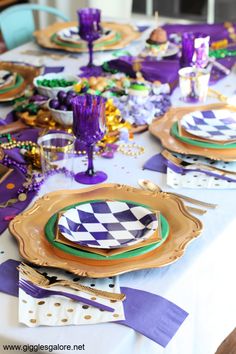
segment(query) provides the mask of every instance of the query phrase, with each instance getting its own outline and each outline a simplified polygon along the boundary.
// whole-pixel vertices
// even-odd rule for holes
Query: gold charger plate
[[[0,95],[0,102],[7,102],[22,96],[27,86],[32,84],[34,77],[38,76],[41,72],[41,68],[32,66],[30,65],[26,65],[14,62],[0,61],[0,70],[8,70],[8,71],[16,73],[22,76],[24,80],[22,84],[18,87],[5,93]]]
[[[104,184],[100,186],[96,186],[78,190],[68,190],[53,192],[48,194],[37,200],[33,206],[28,210],[14,218],[9,225],[10,232],[17,239],[21,256],[29,262],[42,266],[54,267],[66,270],[78,275],[99,278],[112,276],[135,270],[150,268],[161,267],[174,262],[182,256],[188,244],[199,235],[202,229],[202,223],[195,217],[188,213],[182,201],[176,197],[163,192],[153,193],[124,185],[114,184]],[[92,199],[127,200],[140,203],[144,201],[147,206],[155,210],[159,210],[162,215],[167,219],[170,229],[169,235],[166,241],[158,248],[145,254],[132,258],[132,261],[120,260],[96,260],[88,259],[71,255],[53,247],[46,239],[44,228],[49,218],[58,211],[66,206]]]
[[[77,26],[79,24],[76,22],[68,22],[64,23],[55,23],[45,29],[40,30],[35,32],[34,35],[38,44],[46,48],[56,49],[63,50],[71,52],[86,52],[88,51],[87,47],[83,48],[78,48],[67,46],[62,46],[52,42],[51,38],[54,34],[63,29],[69,27]],[[120,33],[121,39],[116,43],[108,45],[100,46],[97,49],[95,46],[94,51],[112,50],[124,48],[126,46],[132,41],[140,37],[140,33],[134,30],[132,26],[128,24],[124,24],[109,22],[103,22],[102,25],[104,28],[113,30]]]
[[[149,127],[149,132],[160,140],[163,147],[171,151],[176,152],[183,154],[203,156],[214,160],[231,161],[236,161],[236,149],[229,149],[225,150],[221,149],[215,149],[203,148],[196,146],[191,145],[184,143],[179,140],[174,138],[170,133],[171,128],[174,122],[179,121],[186,114],[198,110],[228,109],[236,112],[236,108],[219,103],[220,104],[214,104],[202,106],[180,107],[175,108],[173,107],[161,118],[153,122]]]

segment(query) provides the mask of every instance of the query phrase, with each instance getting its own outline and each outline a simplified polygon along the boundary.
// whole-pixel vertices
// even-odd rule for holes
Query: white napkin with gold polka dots
[[[230,182],[221,178],[208,175],[202,172],[194,171],[189,171],[185,174],[178,173],[168,167],[167,170],[167,185],[173,188],[181,188],[202,189],[200,188],[209,189],[236,189],[236,182]],[[227,176],[233,178],[231,174]]]
[[[54,295],[47,298],[37,299],[27,294],[21,289],[19,289],[19,321],[30,327],[34,327],[43,325],[50,326],[76,325],[83,324],[94,324],[106,322],[112,322],[126,319],[125,318],[122,301],[109,300],[101,298],[97,298],[93,295],[87,294],[80,291],[79,295],[84,297],[114,308],[115,312],[104,311],[61,296]],[[120,293],[119,281],[119,277],[112,277],[100,279],[90,278],[82,278],[64,273],[62,276],[62,271],[50,270],[50,274],[47,269],[45,272],[50,276],[55,276],[61,279],[73,280],[75,282],[79,281],[81,284],[106,291]],[[74,294],[78,294],[75,290],[59,286],[55,286],[51,290],[59,290],[69,292]],[[43,272],[42,267],[39,272]]]
[[[185,174],[177,173],[170,165],[167,169],[167,185],[176,188],[190,188],[195,189],[199,188],[210,189],[236,189],[236,182],[233,182],[236,178],[228,172],[236,172],[236,161],[227,162],[221,161],[215,161],[208,158],[203,157],[194,155],[195,156],[173,153],[173,157],[174,156],[189,164],[201,164],[220,169],[224,171],[224,176],[233,180],[229,181],[221,178],[220,174],[214,171],[215,176],[210,175],[200,171],[188,171]]]

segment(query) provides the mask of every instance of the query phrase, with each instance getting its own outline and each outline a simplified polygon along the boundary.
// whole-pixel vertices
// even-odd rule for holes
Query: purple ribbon
[[[123,303],[126,320],[115,322],[116,323],[127,326],[149,338],[163,347],[166,347],[188,315],[188,313],[173,303],[158,295],[136,289],[126,287],[122,287],[121,291],[126,294],[126,299]],[[10,259],[0,265],[0,291],[18,297],[18,283],[19,277],[17,268],[20,262]]]

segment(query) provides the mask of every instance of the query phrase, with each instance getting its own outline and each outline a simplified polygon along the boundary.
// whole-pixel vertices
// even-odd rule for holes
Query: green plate
[[[178,139],[179,140],[190,145],[206,148],[213,149],[235,149],[236,147],[236,143],[233,143],[225,145],[215,143],[201,142],[203,141],[193,140],[192,139],[185,137],[183,137],[179,135],[178,122],[176,122],[172,125],[171,130],[171,135]]]
[[[63,47],[78,48],[87,48],[87,44],[85,43],[78,44],[74,43],[65,42],[57,38],[57,33],[55,33],[50,37],[51,41]],[[120,33],[116,32],[114,38],[113,38],[110,40],[102,41],[98,43],[94,43],[94,47],[95,49],[101,47],[108,45],[112,45],[117,43],[121,40],[121,36]]]
[[[68,210],[78,205],[81,205],[87,203],[97,202],[102,200],[87,200],[89,201],[74,204],[62,209],[52,216],[47,223],[45,227],[45,232],[47,240],[55,247],[69,254],[83,258],[93,259],[98,260],[114,260],[135,257],[144,254],[153,250],[158,247],[167,239],[169,232],[169,226],[168,222],[163,215],[160,216],[161,222],[161,232],[162,230],[161,240],[153,244],[142,247],[138,249],[131,250],[118,255],[108,256],[108,257],[92,253],[74,248],[68,245],[60,243],[55,240],[55,226],[57,221],[58,213],[64,211]],[[125,202],[129,202],[143,207],[150,208],[148,206],[130,201],[125,200]]]
[[[16,80],[15,84],[8,87],[4,89],[0,89],[0,94],[4,94],[10,91],[19,87],[24,82],[24,78],[21,75],[17,74],[16,79]]]

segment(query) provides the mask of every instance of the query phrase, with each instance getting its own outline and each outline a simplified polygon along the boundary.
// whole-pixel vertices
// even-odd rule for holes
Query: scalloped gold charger
[[[69,44],[67,45],[60,45],[53,41],[52,42],[52,37],[59,31],[65,28],[70,27],[76,26],[79,24],[76,22],[67,22],[63,23],[55,23],[45,29],[40,30],[35,32],[34,35],[38,44],[46,48],[56,49],[63,50],[71,52],[79,52],[79,53],[88,51],[87,47],[71,47]],[[140,33],[134,30],[132,26],[128,24],[115,23],[111,22],[103,22],[102,25],[104,28],[112,30],[116,32],[120,35],[120,40],[114,43],[104,41],[104,45],[99,45],[98,47],[94,46],[94,51],[98,51],[119,49],[123,48],[131,42],[136,39],[140,37]]]
[[[37,200],[33,206],[28,210],[14,218],[9,225],[10,232],[17,239],[21,256],[29,262],[42,266],[54,267],[64,269],[78,275],[98,278],[112,276],[135,270],[150,268],[161,267],[174,262],[182,256],[188,244],[199,235],[202,229],[202,223],[195,217],[188,213],[182,201],[177,197],[164,193],[153,193],[124,185],[114,184],[104,184],[99,186],[95,186],[78,190],[68,190],[52,192]],[[157,210],[167,219],[170,227],[170,232],[166,241],[158,248],[145,254],[132,258],[132,262],[125,260],[93,260],[71,255],[53,247],[46,239],[44,228],[49,218],[61,209],[69,205],[80,202],[86,201],[91,199],[128,200],[133,202],[142,203],[145,199],[145,204],[152,209]]]
[[[0,61],[0,70],[7,70],[11,72],[17,73],[19,75],[24,79],[22,83],[17,87],[0,95],[0,102],[7,102],[22,96],[23,95],[27,85],[32,84],[34,77],[38,76],[41,72],[41,68],[35,67],[30,65],[26,65],[15,62]]]
[[[236,161],[236,149],[215,149],[203,148],[185,143],[177,139],[171,135],[171,128],[174,122],[179,121],[186,114],[197,110],[198,111],[218,109],[228,109],[232,111],[236,111],[236,107],[230,106],[224,104],[218,103],[220,104],[214,104],[202,106],[180,107],[175,108],[173,107],[161,118],[154,121],[149,127],[149,132],[160,140],[163,147],[171,151],[176,152],[183,154],[203,156],[214,160],[231,161]]]

